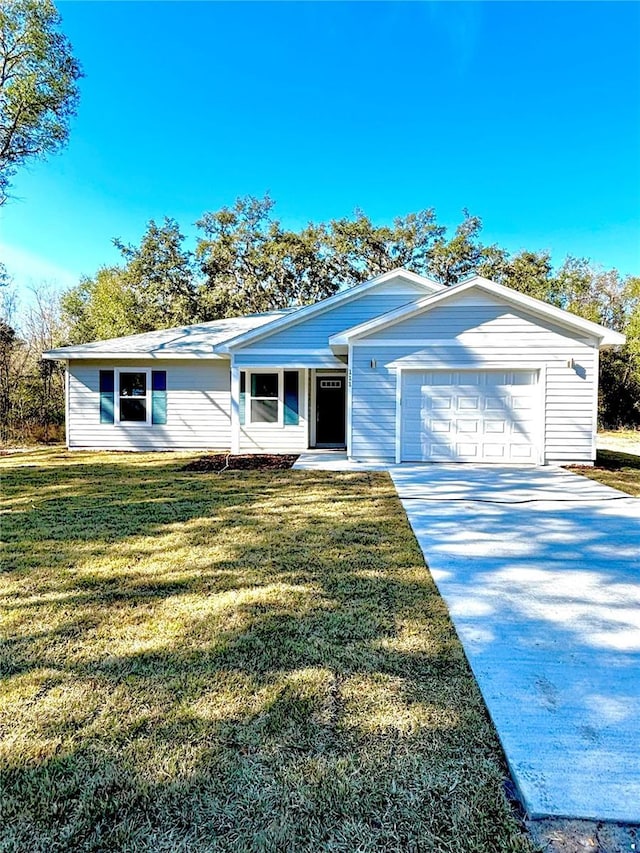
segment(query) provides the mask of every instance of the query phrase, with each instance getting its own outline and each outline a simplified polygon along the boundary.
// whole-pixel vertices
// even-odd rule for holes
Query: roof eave
[[[41,358],[52,361],[89,360],[97,361],[104,360],[169,360],[202,359],[217,360],[224,359],[227,357],[211,350],[205,351],[177,352],[165,351],[125,351],[121,352],[107,351],[103,352],[95,351],[74,350],[73,348],[61,348],[44,352]]]
[[[507,301],[525,308],[537,315],[571,329],[580,331],[596,339],[600,347],[619,347],[625,343],[625,336],[605,327],[539,300],[479,276],[475,276],[448,288],[445,292],[438,292],[397,309],[379,317],[330,337],[329,342],[331,346],[339,346],[413,316],[451,298],[457,294],[476,287],[503,298]]]

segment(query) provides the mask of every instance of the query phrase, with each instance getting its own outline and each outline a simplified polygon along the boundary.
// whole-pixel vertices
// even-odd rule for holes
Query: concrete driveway
[[[389,470],[428,564],[449,610],[503,745],[510,768],[530,817],[563,816],[640,823],[640,501],[562,469],[451,465],[401,465]]]

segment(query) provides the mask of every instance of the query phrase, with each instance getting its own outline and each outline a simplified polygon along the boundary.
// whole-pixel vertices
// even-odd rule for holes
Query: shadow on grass
[[[630,468],[640,470],[640,456],[620,451],[616,451],[600,449],[597,451],[596,466],[610,470],[618,470],[622,468]]]
[[[496,851],[530,849],[503,796],[503,759],[463,653],[386,475],[303,472],[240,473],[218,478],[179,473],[183,459],[103,456],[85,461],[61,454],[43,458],[42,468],[3,467],[7,507],[8,570],[1,576],[9,639],[4,648],[1,850],[261,851],[458,850]]]

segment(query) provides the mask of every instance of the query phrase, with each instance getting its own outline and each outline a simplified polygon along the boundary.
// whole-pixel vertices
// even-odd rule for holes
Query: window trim
[[[240,424],[240,429],[263,429],[291,429],[304,423],[306,416],[303,410],[305,396],[305,380],[304,371],[298,368],[292,368],[285,366],[277,368],[264,366],[256,368],[248,367],[240,367],[239,389],[242,387],[242,376],[244,376],[244,420]],[[278,397],[267,398],[255,397],[251,396],[252,374],[275,374],[278,378]],[[297,373],[298,397],[297,424],[287,424],[285,420],[286,400],[285,373]],[[251,406],[252,400],[277,399],[278,405],[278,415],[277,420],[272,422],[256,421],[251,419]]]
[[[284,369],[274,368],[245,369],[246,376],[245,381],[245,426],[265,428],[279,428],[284,426]],[[277,398],[272,398],[254,397],[251,393],[251,389],[252,383],[251,378],[253,374],[259,375],[270,374],[275,374],[278,378],[278,389]],[[272,422],[264,421],[254,421],[252,418],[252,400],[277,399],[277,420]]]
[[[114,424],[121,425],[128,427],[134,425],[143,426],[148,425],[152,425],[152,407],[151,374],[152,368],[128,367],[115,368],[115,389]],[[120,413],[121,393],[120,395],[121,375],[130,373],[144,373],[146,377],[145,410],[146,417],[144,421],[140,420],[121,420]],[[141,396],[136,399],[142,399]]]

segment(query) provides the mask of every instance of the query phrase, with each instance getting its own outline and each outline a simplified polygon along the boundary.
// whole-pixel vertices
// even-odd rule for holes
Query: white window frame
[[[245,426],[255,427],[269,429],[284,427],[284,402],[283,398],[284,390],[284,369],[262,368],[256,369],[249,368],[244,369],[245,377]],[[255,421],[252,418],[252,400],[277,399],[273,398],[252,397],[251,392],[251,376],[254,374],[276,374],[278,378],[277,411],[277,420],[273,422]]]
[[[114,424],[122,425],[126,427],[151,425],[152,421],[151,376],[152,368],[129,367],[115,368],[115,378],[114,387],[115,391],[114,410]],[[121,420],[120,415],[120,408],[121,396],[120,392],[121,378],[121,374],[127,374],[129,373],[144,373],[146,376],[146,393],[144,397],[146,408],[146,417],[145,421]],[[141,396],[134,399],[143,399]]]

